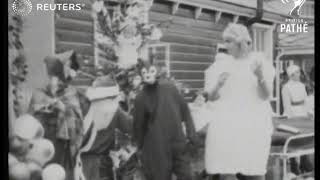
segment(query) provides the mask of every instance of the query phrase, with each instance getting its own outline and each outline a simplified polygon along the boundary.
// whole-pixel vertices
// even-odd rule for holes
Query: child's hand
[[[194,135],[194,136],[189,137],[189,141],[192,146],[196,147],[200,147],[201,145],[201,140],[199,136],[198,135]]]
[[[259,80],[262,79],[263,79],[263,64],[262,60],[256,60],[251,66],[253,72]]]
[[[60,111],[64,112],[66,110],[66,106],[65,105],[62,101],[58,100],[56,100],[54,104],[55,104],[55,108],[56,106]]]
[[[218,87],[222,87],[225,83],[229,77],[230,75],[230,73],[226,72],[224,72],[220,74],[218,81]]]
[[[200,106],[204,104],[205,104],[205,99],[202,94],[199,94],[194,101],[194,104],[198,106]]]

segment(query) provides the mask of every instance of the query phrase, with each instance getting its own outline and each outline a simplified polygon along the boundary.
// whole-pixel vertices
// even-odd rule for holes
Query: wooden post
[[[9,138],[11,138],[13,131],[13,126],[16,118],[14,110],[13,98],[14,98],[12,93],[13,87],[10,81],[10,78],[9,80],[9,89],[8,96],[9,94],[8,102],[9,118],[8,125],[10,126],[8,127],[9,133],[8,131],[9,135]]]
[[[276,104],[276,114],[279,115],[280,115],[280,92],[281,94],[280,89],[280,59],[284,54],[283,55],[283,51],[284,50],[280,49],[279,48],[280,52],[278,52],[278,54],[276,58],[276,88],[275,86],[276,90],[276,99],[277,97]]]

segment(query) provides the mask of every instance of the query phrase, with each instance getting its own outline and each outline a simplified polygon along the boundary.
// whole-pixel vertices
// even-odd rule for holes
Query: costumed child
[[[69,85],[70,81],[74,78],[79,67],[77,60],[77,54],[73,51],[69,51],[64,53],[46,57],[44,60],[49,78],[48,85],[44,88],[39,90],[34,93],[31,102],[31,112],[33,116],[39,119],[45,130],[44,137],[50,140],[54,145],[56,153],[50,163],[56,163],[61,165],[66,171],[66,179],[73,179],[73,170],[75,166],[75,159],[83,141],[84,134],[83,125],[83,119],[87,112],[91,102],[79,91],[73,86]]]
[[[114,176],[113,167],[113,162],[109,155],[110,150],[114,149],[115,143],[115,135],[117,129],[124,133],[131,134],[132,126],[132,117],[120,108],[119,103],[120,90],[115,81],[109,76],[101,76],[94,81],[92,86],[87,89],[86,95],[91,102],[90,108],[84,120],[84,129],[86,136],[82,147],[76,159],[77,165],[75,169],[75,180],[98,180],[102,179],[109,180],[113,180]]]
[[[176,175],[178,180],[190,180],[192,179],[190,163],[186,155],[186,148],[188,140],[193,144],[197,143],[194,125],[188,106],[184,99],[179,92],[174,84],[166,80],[158,80],[157,77],[158,71],[157,67],[153,65],[153,61],[151,58],[150,62],[145,62],[140,72],[143,80],[143,88],[139,94],[136,97],[134,104],[133,118],[134,116],[133,127],[134,140],[137,144],[138,150],[141,156],[141,160],[145,175],[147,180],[167,180],[171,179],[173,173]],[[183,131],[182,123],[185,123],[187,138]]]

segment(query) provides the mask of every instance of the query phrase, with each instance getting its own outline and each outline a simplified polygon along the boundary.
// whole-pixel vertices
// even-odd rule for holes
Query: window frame
[[[148,55],[149,54],[149,50],[151,47],[153,55],[156,52],[156,48],[159,47],[165,47],[166,51],[165,49],[165,58],[164,60],[167,72],[166,71],[167,77],[170,77],[171,75],[170,56],[171,58],[170,53],[170,43],[160,42],[158,43],[153,43],[146,45],[146,50]]]
[[[259,23],[254,23],[252,26],[252,40],[253,50],[256,51],[260,51],[264,52],[268,60],[270,60],[270,62],[273,66],[275,64],[277,67],[277,63],[275,62],[274,55],[274,31],[276,27],[275,23],[271,25]],[[280,97],[281,96],[277,93],[272,93],[272,97],[270,99],[270,103],[274,103],[276,104],[275,111],[276,114],[279,115],[279,111],[278,113]],[[263,40],[266,42],[263,42],[263,44],[264,50],[258,50],[258,49],[257,45],[261,43],[262,42],[257,42],[258,40],[257,35],[258,37],[258,30],[261,29],[263,30]],[[279,87],[278,88],[276,84],[277,78],[275,78],[275,86],[272,88],[274,88],[272,92],[276,92]],[[267,52],[265,52],[266,50],[264,49],[267,49]],[[276,73],[278,73],[277,70]],[[275,69],[277,68],[276,66]]]
[[[273,60],[274,54],[273,55],[274,39],[274,33],[275,25],[270,25],[259,23],[254,23],[252,26],[253,49],[255,51],[257,51],[257,29],[261,29],[265,30],[267,34],[264,35],[264,40],[269,40],[266,42],[264,42],[264,47],[269,47],[268,49],[268,53],[266,54],[268,58],[268,59]]]

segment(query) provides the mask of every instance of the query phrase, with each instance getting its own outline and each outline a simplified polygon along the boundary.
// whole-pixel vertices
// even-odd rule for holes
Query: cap
[[[25,114],[16,119],[16,120],[14,124],[13,131],[14,135],[19,137],[23,139],[30,140],[34,139],[41,138],[44,136],[44,129],[40,122],[32,116],[28,114]]]

